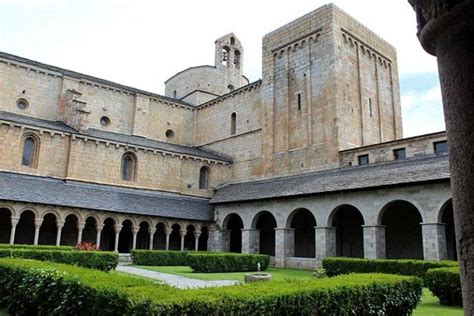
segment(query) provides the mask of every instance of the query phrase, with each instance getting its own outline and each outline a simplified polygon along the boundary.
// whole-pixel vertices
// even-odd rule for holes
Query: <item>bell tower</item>
[[[243,72],[243,47],[241,43],[233,33],[230,33],[219,38],[215,42],[215,67],[223,69],[227,69],[227,71],[234,72],[238,75],[241,76]]]

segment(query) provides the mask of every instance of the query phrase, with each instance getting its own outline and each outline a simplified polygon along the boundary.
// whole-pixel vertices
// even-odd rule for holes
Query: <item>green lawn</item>
[[[137,268],[141,268],[149,270],[172,274],[203,280],[235,280],[244,281],[244,274],[249,272],[214,273],[193,273],[191,268],[187,266],[136,266]],[[281,281],[287,279],[306,279],[312,277],[312,270],[290,269],[269,267],[265,272],[272,274],[272,280]]]
[[[421,303],[413,313],[414,316],[460,316],[464,315],[463,309],[459,307],[451,307],[443,306],[439,304],[439,300],[434,296],[432,294],[427,288],[424,288]]]

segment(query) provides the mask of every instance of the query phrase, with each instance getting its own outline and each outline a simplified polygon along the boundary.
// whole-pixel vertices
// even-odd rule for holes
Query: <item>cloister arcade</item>
[[[128,253],[133,249],[194,250],[207,250],[207,241],[209,237],[209,228],[207,223],[183,221],[175,221],[153,217],[82,210],[66,210],[38,205],[29,205],[21,203],[0,203],[0,243],[20,244],[61,245],[76,245],[82,242],[88,242],[100,245],[100,250],[115,251],[122,253]]]

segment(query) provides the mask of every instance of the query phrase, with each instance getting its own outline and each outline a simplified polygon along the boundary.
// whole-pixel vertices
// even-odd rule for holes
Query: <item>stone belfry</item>
[[[219,68],[225,68],[229,71],[237,73],[235,74],[241,76],[243,73],[243,47],[241,43],[233,33],[230,33],[219,38],[215,42],[215,66]]]

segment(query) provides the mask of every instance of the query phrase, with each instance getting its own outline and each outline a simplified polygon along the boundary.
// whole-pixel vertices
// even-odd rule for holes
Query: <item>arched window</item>
[[[235,38],[233,37],[230,38],[230,43],[231,45],[235,45]]]
[[[231,114],[231,122],[230,133],[231,135],[235,135],[236,133],[236,114],[235,112]]]
[[[202,166],[200,170],[199,185],[199,189],[206,189],[206,191],[209,187],[209,168],[205,166]]]
[[[229,55],[230,49],[226,46],[222,48],[222,64],[224,65],[228,65]]]
[[[36,164],[39,151],[39,142],[37,138],[31,135],[27,135],[29,136],[24,137],[23,148],[22,159],[21,163],[23,166],[36,167]]]
[[[240,65],[241,54],[239,50],[235,50],[234,55],[234,64],[237,69],[238,67],[239,69]]]
[[[137,160],[135,155],[131,153],[126,153],[122,156],[121,167],[121,174],[122,180],[129,181],[135,181],[136,177]]]

